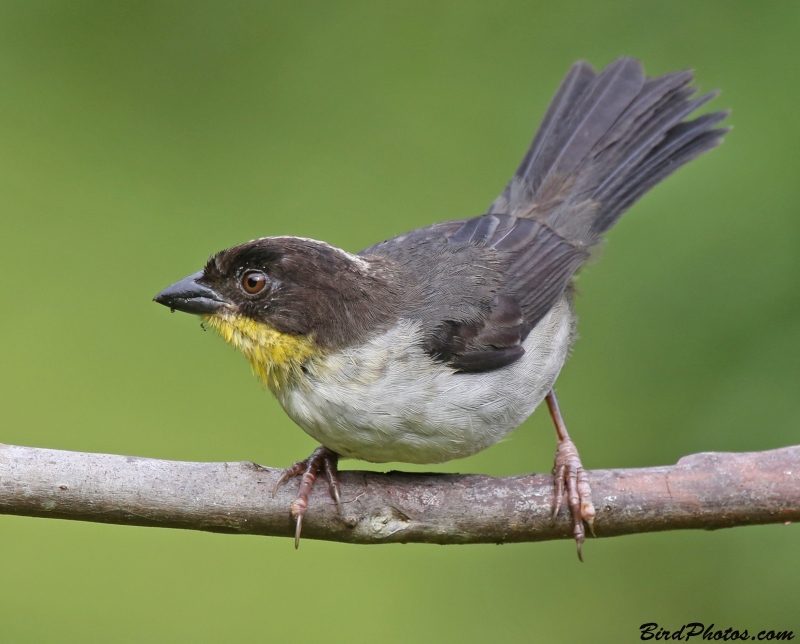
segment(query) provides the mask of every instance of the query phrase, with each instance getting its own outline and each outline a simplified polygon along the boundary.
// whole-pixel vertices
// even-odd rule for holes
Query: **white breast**
[[[575,317],[568,300],[564,296],[530,333],[523,345],[526,351],[521,359],[509,366],[486,373],[455,373],[451,368],[434,361],[421,349],[419,324],[406,320],[362,346],[335,353],[310,370],[305,381],[279,395],[279,401],[291,418],[316,440],[343,456],[374,462],[436,463],[471,455],[495,443],[521,424],[538,406],[554,383],[567,357],[575,325]]]

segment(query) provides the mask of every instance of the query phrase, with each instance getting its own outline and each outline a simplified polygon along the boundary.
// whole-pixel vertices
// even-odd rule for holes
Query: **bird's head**
[[[259,239],[221,251],[209,259],[204,269],[177,282],[156,295],[155,301],[171,309],[199,315],[205,324],[219,333],[225,340],[248,358],[256,375],[275,392],[299,376],[308,363],[334,349],[342,347],[369,330],[386,311],[385,298],[386,282],[368,261],[322,242],[296,237],[272,237]]]

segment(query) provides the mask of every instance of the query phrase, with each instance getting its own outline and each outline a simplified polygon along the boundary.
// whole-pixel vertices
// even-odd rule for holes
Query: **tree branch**
[[[191,463],[0,445],[0,513],[132,525],[291,537],[295,529],[289,510],[298,483],[288,482],[273,500],[270,493],[281,471],[247,462],[223,463]],[[382,473],[341,471],[343,514],[339,516],[324,484],[314,489],[303,529],[304,538],[357,543],[419,542],[444,544],[521,542],[571,538],[573,530],[566,510],[551,524],[553,485],[551,475],[535,474],[498,478],[480,475]],[[597,515],[595,530],[597,537],[679,529],[709,529],[800,520],[800,446],[755,453],[705,453],[684,457],[674,466],[619,470],[597,470],[589,473]]]

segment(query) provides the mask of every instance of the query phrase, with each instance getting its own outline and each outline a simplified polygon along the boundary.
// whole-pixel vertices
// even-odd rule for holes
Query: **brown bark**
[[[273,500],[270,493],[281,471],[247,462],[223,463],[176,462],[114,455],[80,453],[4,445],[0,444],[0,513],[132,525],[292,537],[295,528],[289,510],[298,482],[288,482]],[[342,471],[341,476],[343,513],[339,516],[324,484],[314,489],[302,537],[354,543],[422,542],[443,544],[520,542],[572,538],[572,529],[567,509],[551,524],[553,485],[550,474],[532,474],[500,478],[478,475],[419,474]],[[684,457],[674,466],[588,472],[597,511],[596,537],[679,529],[709,529],[800,520],[800,445],[758,453],[705,453]]]

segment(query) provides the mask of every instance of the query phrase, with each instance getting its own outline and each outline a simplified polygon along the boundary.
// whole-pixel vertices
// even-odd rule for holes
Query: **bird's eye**
[[[263,272],[251,270],[244,273],[240,279],[241,286],[247,294],[257,294],[264,290],[268,282],[268,278]]]

